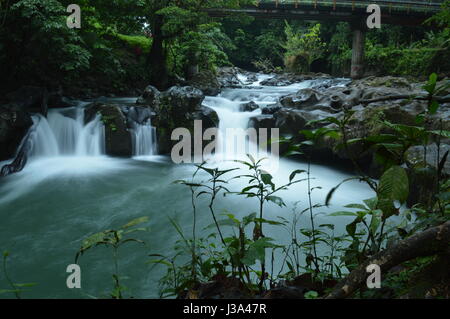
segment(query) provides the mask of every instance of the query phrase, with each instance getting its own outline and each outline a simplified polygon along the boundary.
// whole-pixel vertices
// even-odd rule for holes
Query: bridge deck
[[[255,0],[255,7],[285,7],[292,7],[297,8],[307,6],[311,6],[315,8],[330,8],[334,9],[341,8],[347,8],[352,9],[365,8],[370,4],[378,4],[380,7],[393,10],[409,12],[435,12],[439,10],[441,5],[444,1],[442,0]]]
[[[221,17],[235,13],[245,13],[260,18],[287,19],[318,20],[351,21],[364,18],[368,15],[366,9],[369,4],[377,4],[380,6],[382,15],[382,23],[388,24],[415,25],[422,23],[425,19],[438,12],[443,1],[438,0],[349,0],[262,0],[255,1],[255,5],[251,5],[236,9],[213,8],[207,10],[210,16]]]

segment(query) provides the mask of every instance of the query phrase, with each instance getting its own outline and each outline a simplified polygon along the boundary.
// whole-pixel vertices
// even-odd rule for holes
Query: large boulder
[[[132,156],[132,143],[131,134],[128,128],[126,116],[122,111],[120,106],[113,104],[107,104],[99,102],[96,102],[86,106],[85,117],[85,122],[88,122],[95,118],[95,116],[99,114],[105,126],[105,148],[106,154],[113,156],[127,157]]]
[[[217,127],[219,126],[219,118],[217,114],[214,110],[209,107],[202,105],[198,110],[193,113],[192,118],[196,120],[200,120],[202,121],[202,125],[204,130],[208,128]]]
[[[303,109],[307,107],[316,107],[320,101],[324,98],[324,94],[312,89],[307,88],[299,90],[298,92],[280,98],[280,104],[285,107],[297,108],[298,109]]]
[[[202,120],[202,130],[212,127],[218,127],[218,118],[216,112],[208,107],[201,105],[204,99],[204,95],[202,91],[196,88],[188,86],[182,87],[176,86],[170,88],[166,91],[161,93],[159,106],[156,110],[156,115],[154,125],[156,127],[158,143],[158,148],[161,153],[170,153],[172,146],[178,142],[171,140],[172,131],[178,128],[187,128],[190,132],[193,138],[194,124],[195,120]]]
[[[273,115],[256,115],[258,116],[251,117],[249,121],[249,127],[252,127],[258,130],[261,128],[268,128],[266,129],[274,128],[276,127],[275,120],[275,119]]]
[[[239,80],[238,75],[242,73],[242,72],[243,71],[238,68],[234,67],[223,67],[218,69],[217,75],[217,79],[219,83],[221,88],[227,88],[242,87],[243,83]]]
[[[359,103],[361,92],[358,88],[352,89],[344,87],[331,87],[321,91],[317,89],[308,88],[302,89],[295,93],[280,98],[280,104],[284,106],[304,110],[308,110],[312,111],[317,110],[322,110],[331,113],[337,113],[345,109],[350,109]]]
[[[204,95],[201,90],[195,88],[191,86],[175,86],[170,88],[166,91],[161,94],[160,100],[160,104],[158,109],[159,113],[166,112],[171,112],[177,117],[181,117],[187,113],[192,112],[199,108],[201,104],[204,99]]]
[[[151,85],[148,85],[144,90],[143,94],[137,99],[136,104],[141,105],[147,105],[154,108],[158,107],[161,93],[157,88]]]
[[[260,106],[253,101],[249,101],[251,102],[244,103],[239,106],[240,110],[240,111],[245,112],[252,112],[260,107]]]
[[[300,130],[304,129],[306,124],[308,121],[304,116],[303,112],[297,110],[285,108],[280,110],[274,114],[275,122],[275,126],[280,129],[280,134],[285,135],[297,135]]]
[[[9,159],[13,157],[20,143],[33,123],[29,114],[21,108],[16,105],[7,105],[3,106],[0,106],[0,161]]]
[[[148,123],[150,121],[156,116],[156,114],[150,107],[144,106],[127,106],[125,105],[120,107],[123,114],[125,115],[127,123],[129,128],[131,128],[134,126],[133,123],[136,123],[140,125],[144,125]]]
[[[271,104],[262,108],[261,113],[264,114],[273,114],[280,110],[282,107],[281,105],[277,104]]]
[[[439,150],[436,144],[430,144],[425,147],[421,146],[414,146],[409,148],[406,153],[407,161],[410,167],[418,166],[425,166],[433,168],[435,170],[438,168],[437,163],[442,161],[444,156],[446,152],[450,152],[450,144],[440,144]],[[442,168],[442,173],[446,176],[450,176],[450,157],[448,157]],[[426,159],[424,154],[426,148]],[[424,160],[426,161],[425,165],[424,165]]]

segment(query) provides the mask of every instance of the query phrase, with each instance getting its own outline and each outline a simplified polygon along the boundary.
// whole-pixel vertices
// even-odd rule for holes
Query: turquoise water
[[[34,160],[21,172],[3,179],[0,187],[1,249],[10,251],[8,272],[15,283],[38,283],[22,294],[23,298],[84,298],[87,294],[99,297],[106,296],[113,285],[111,275],[113,271],[112,254],[109,248],[99,247],[85,253],[80,260],[82,289],[67,289],[66,284],[66,266],[72,263],[83,238],[92,233],[121,226],[135,217],[150,216],[148,232],[136,233],[136,237],[145,240],[146,246],[133,243],[126,244],[119,250],[120,274],[129,277],[122,283],[130,289],[128,294],[140,298],[158,298],[158,280],[163,273],[163,268],[152,268],[145,264],[150,253],[168,254],[174,243],[178,238],[167,217],[175,218],[183,227],[185,232],[190,234],[192,219],[189,190],[180,185],[172,184],[173,180],[189,178],[193,170],[193,166],[172,164],[169,158],[155,157],[153,161],[138,161],[130,159],[115,159],[106,157],[80,158],[61,158]],[[299,184],[280,194],[289,206],[282,209],[270,203],[265,213],[268,218],[279,216],[290,217],[293,203],[299,201],[301,206],[306,204],[306,190],[304,184]],[[314,195],[314,200],[322,203],[328,190],[348,175],[325,167],[312,166],[312,172],[317,178],[312,185],[320,185],[324,188]],[[238,216],[249,214],[257,207],[255,201],[234,196],[218,198],[217,209],[218,213],[226,210]],[[341,188],[333,198],[334,209],[343,204],[370,197],[370,192],[360,183],[349,183]],[[304,168],[305,164],[283,161],[275,182],[286,182],[291,170]],[[199,229],[212,223],[204,198],[198,204]],[[267,229],[267,234],[282,241],[287,239],[283,229]],[[318,211],[317,223],[330,222],[330,218]],[[342,227],[347,220],[340,218],[333,220]],[[242,182],[236,181],[233,186],[236,190],[243,186]],[[8,288],[2,275],[0,279],[1,288]],[[302,223],[306,228],[308,223],[306,218]]]

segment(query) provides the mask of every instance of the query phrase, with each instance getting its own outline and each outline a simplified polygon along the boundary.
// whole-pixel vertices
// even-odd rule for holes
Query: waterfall
[[[216,161],[240,159],[241,160],[247,160],[247,154],[251,154],[255,158],[267,158],[266,167],[269,171],[276,171],[278,167],[278,155],[268,151],[268,142],[271,138],[278,139],[278,134],[272,135],[274,132],[267,130],[267,136],[262,136],[259,131],[249,129],[249,122],[251,118],[262,114],[261,109],[268,106],[276,104],[280,97],[289,94],[294,93],[301,89],[310,87],[317,82],[320,83],[324,80],[308,80],[285,86],[261,86],[261,82],[271,77],[270,75],[258,74],[255,80],[250,84],[249,78],[240,74],[236,77],[242,82],[246,84],[246,87],[238,89],[224,89],[220,95],[215,97],[207,96],[204,102],[205,105],[213,109],[217,114],[219,118],[219,127],[216,148],[216,156],[210,160]],[[241,105],[252,101],[262,107],[253,111],[241,111]]]
[[[30,136],[31,146],[29,152],[29,158],[42,157],[52,157],[68,155],[73,156],[98,156],[104,154],[104,126],[99,115],[89,123],[84,124],[84,109],[80,107],[60,109],[50,110],[47,118],[39,114],[32,116],[33,124],[33,129]]]
[[[204,104],[213,109],[217,113],[219,120],[219,124],[217,140],[216,160],[231,160],[241,158],[245,159],[246,153],[253,153],[257,150],[255,146],[247,143],[248,139],[246,132],[250,118],[260,113],[260,109],[253,112],[240,112],[240,106],[241,102],[222,97],[207,97]]]
[[[145,124],[141,124],[134,122],[132,130],[133,148],[133,156],[150,156],[156,154],[157,150],[156,149],[156,129],[151,126],[151,122],[149,119]]]

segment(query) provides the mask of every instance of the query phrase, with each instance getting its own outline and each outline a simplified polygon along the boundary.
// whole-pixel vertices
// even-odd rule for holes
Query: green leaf
[[[258,260],[263,261],[265,260],[265,249],[277,246],[273,244],[270,242],[274,239],[266,237],[264,237],[259,239],[251,244],[250,245],[247,251],[242,259],[242,262],[246,265],[250,266],[255,264],[257,259]]]
[[[283,156],[287,157],[290,156],[298,155],[302,155],[305,153],[293,150],[291,151],[289,151],[283,154]]]
[[[281,198],[277,196],[267,196],[266,199],[268,201],[270,201],[281,207],[286,206],[282,198]]]
[[[244,226],[244,227],[251,223],[251,222],[255,221],[256,215],[258,215],[254,212],[255,213],[252,213],[244,217],[243,216],[242,222]]]
[[[433,100],[430,104],[428,108],[429,113],[431,114],[435,114],[437,111],[440,105],[439,104],[437,101]]]
[[[357,213],[356,212],[344,211],[337,211],[339,212],[334,212],[329,214],[329,216],[357,216]]]
[[[423,86],[424,90],[426,90],[429,94],[433,94],[435,90],[437,81],[437,75],[436,73],[432,73],[429,77],[429,79],[427,83]]]
[[[315,299],[320,295],[315,291],[309,291],[305,293],[304,296],[305,299]]]
[[[148,216],[144,216],[132,220],[126,224],[121,227],[123,229],[133,227],[133,226],[147,222],[149,219],[149,217]]]
[[[373,210],[376,209],[377,204],[378,200],[378,198],[376,197],[372,197],[374,198],[371,198],[363,200],[363,201],[369,209]]]
[[[407,200],[409,192],[409,183],[408,178],[406,172],[402,167],[398,166],[392,166],[381,176],[377,191],[378,195],[378,207],[384,212],[383,217],[384,219],[389,217],[395,212],[394,201],[400,201],[398,202],[403,203]]]
[[[354,221],[347,225],[346,226],[346,230],[348,234],[352,237],[354,237],[355,236],[357,224],[360,222],[360,218],[358,216]]]
[[[373,211],[371,221],[369,227],[370,230],[372,234],[375,234],[381,222],[381,220],[382,212],[379,210],[375,210],[377,211]]]
[[[425,114],[421,113],[417,115],[415,119],[415,123],[420,125],[424,123],[425,119]]]
[[[331,229],[329,230],[333,230],[335,229],[335,225],[333,224],[320,224],[319,227],[326,228]]]
[[[247,154],[247,156],[250,160],[253,165],[257,164],[256,163],[255,159],[254,158],[251,154]]]
[[[349,205],[345,205],[344,207],[349,208],[353,208],[358,209],[367,210],[367,207],[363,206],[365,205],[359,204],[347,204]]]
[[[325,205],[328,206],[329,206],[329,202],[330,202],[333,195],[336,190],[343,184],[347,182],[352,180],[359,179],[358,177],[351,177],[346,179],[345,179],[342,181],[336,186],[331,189],[328,193],[325,200]]]
[[[145,262],[148,264],[162,264],[170,268],[171,266],[172,268],[172,264],[169,262],[165,260],[159,259],[161,260],[152,260]]]
[[[205,167],[202,165],[196,165],[197,168],[202,170],[206,172],[212,176],[214,176],[217,171],[217,169],[213,169]]]
[[[85,250],[93,246],[104,242],[107,241],[107,231],[103,231],[105,232],[100,232],[92,235],[88,237],[82,241],[82,245],[81,249],[84,250]]]
[[[402,144],[394,143],[380,143],[377,145],[385,147],[388,150],[401,150],[403,149],[403,145]]]
[[[305,170],[296,170],[292,172],[289,177],[289,182],[293,182],[292,181],[298,173],[299,174],[306,172]]]
[[[262,173],[261,174],[261,179],[264,184],[269,185],[274,185],[272,181],[272,175],[266,172]]]
[[[440,136],[447,138],[450,138],[450,131],[446,130],[432,130],[434,131],[429,131],[430,133]]]
[[[14,283],[14,286],[23,288],[32,287],[36,286],[38,284],[36,283]]]
[[[354,143],[363,142],[367,139],[361,138],[355,138],[351,139],[348,139],[347,141],[347,145],[356,144]]]
[[[255,188],[259,188],[259,186],[257,185],[252,185],[248,186],[241,190],[241,193],[246,193],[250,190]]]
[[[268,220],[263,218],[255,218],[254,221],[258,223],[260,223],[272,225],[284,225],[285,223],[272,220]]]
[[[217,223],[220,226],[228,226],[235,227],[239,228],[239,221],[235,222],[237,221],[233,219],[221,219],[223,220],[218,220]],[[212,223],[204,228],[205,230],[208,229],[216,228],[217,227],[215,223]]]

